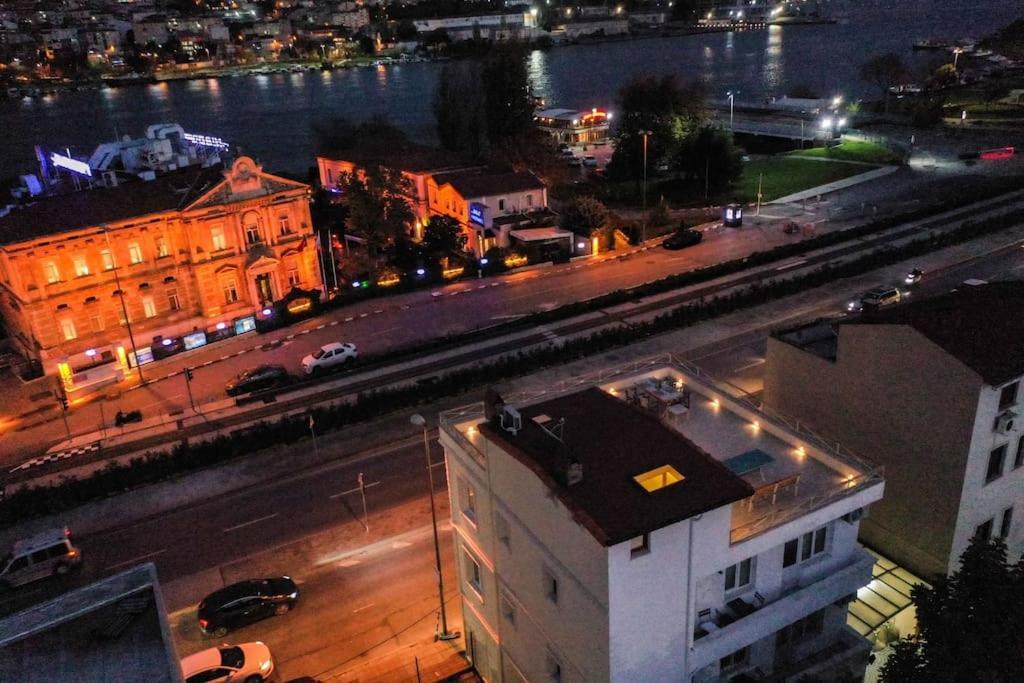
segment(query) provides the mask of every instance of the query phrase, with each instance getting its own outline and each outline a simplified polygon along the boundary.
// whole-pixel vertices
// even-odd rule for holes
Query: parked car
[[[908,285],[914,285],[920,282],[923,276],[923,271],[914,267],[904,278],[904,283]]]
[[[0,587],[8,588],[22,585],[54,575],[64,575],[81,565],[82,559],[81,552],[72,544],[70,530],[66,528],[48,529],[28,538],[16,541],[10,553],[0,560]]]
[[[205,597],[199,604],[197,614],[199,626],[203,633],[216,637],[222,637],[232,630],[275,615],[284,615],[296,605],[299,595],[298,587],[289,576],[244,581],[227,586]]]
[[[224,645],[198,652],[181,660],[182,674],[186,683],[218,683],[230,681],[234,683],[256,683],[267,680],[273,672],[274,664],[269,648],[262,642],[257,641],[235,645]]]
[[[227,384],[225,389],[228,396],[235,396],[246,393],[278,386],[286,382],[288,378],[287,370],[282,365],[262,365],[241,373]]]
[[[302,360],[303,372],[314,375],[344,365],[358,357],[358,352],[354,343],[339,343],[328,343],[310,355],[306,355]]]
[[[663,247],[670,250],[677,250],[698,244],[703,240],[703,233],[695,230],[687,229],[683,229],[677,231],[662,242]]]

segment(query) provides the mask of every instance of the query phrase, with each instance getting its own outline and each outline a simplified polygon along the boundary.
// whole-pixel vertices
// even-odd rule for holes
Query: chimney
[[[484,399],[484,409],[485,419],[492,421],[496,418],[501,415],[504,409],[504,402],[500,394],[492,387],[488,387],[485,392]]]

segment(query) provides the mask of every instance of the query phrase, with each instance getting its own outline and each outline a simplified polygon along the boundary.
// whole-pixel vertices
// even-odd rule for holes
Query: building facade
[[[69,393],[104,375],[102,371],[123,372],[136,362],[145,362],[163,340],[205,330],[214,335],[255,330],[255,318],[271,303],[281,299],[292,289],[323,289],[309,209],[309,186],[268,174],[250,158],[240,157],[228,168],[194,166],[144,181],[50,197],[0,218],[0,313],[18,352],[41,361],[46,373],[60,372]]]
[[[781,332],[769,339],[764,394],[767,406],[794,416],[823,434],[870,454],[886,467],[887,495],[862,527],[863,539],[917,574],[927,576],[952,572],[974,533],[1005,538],[1010,556],[1014,562],[1024,551],[1024,526],[1020,522],[1024,472],[1024,394],[1020,389],[1024,368],[1020,340],[1024,334],[1024,282],[967,286],[932,299],[922,299],[830,324],[815,324]]]
[[[871,579],[872,558],[855,543],[860,519],[867,507],[881,498],[884,482],[875,466],[759,410],[690,366],[669,358],[652,360],[515,398],[514,407],[490,392],[485,403],[441,414],[441,443],[445,448],[458,574],[469,658],[486,681],[718,681],[745,673],[782,680],[862,676],[870,644],[846,626],[846,604]]]

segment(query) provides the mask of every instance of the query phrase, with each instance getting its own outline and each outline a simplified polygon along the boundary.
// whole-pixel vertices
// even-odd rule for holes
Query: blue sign
[[[207,344],[207,337],[205,331],[198,331],[184,336],[183,338],[185,349],[189,350],[203,346]]]
[[[485,225],[485,219],[484,214],[485,208],[482,204],[474,202],[469,205],[469,218],[470,222],[480,225]]]
[[[235,334],[238,335],[252,331],[256,329],[256,321],[254,315],[237,319],[234,322],[234,326]]]

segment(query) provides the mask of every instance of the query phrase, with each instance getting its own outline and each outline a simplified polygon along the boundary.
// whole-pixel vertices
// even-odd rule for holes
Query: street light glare
[[[417,413],[410,416],[410,422],[414,425],[422,427],[425,426],[426,422],[425,418],[421,415]]]

